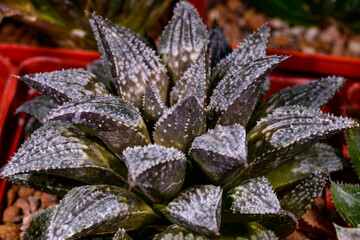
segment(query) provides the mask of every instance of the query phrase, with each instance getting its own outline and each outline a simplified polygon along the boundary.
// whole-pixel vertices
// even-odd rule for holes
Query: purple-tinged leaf
[[[236,68],[243,66],[248,62],[257,59],[262,58],[266,56],[266,51],[270,29],[270,24],[266,24],[252,34],[247,37],[243,42],[239,44],[235,50],[230,54],[228,55],[217,64],[212,73],[211,80],[212,83],[217,81],[221,79],[230,72],[231,72]]]
[[[270,56],[250,62],[249,61],[246,65],[235,68],[231,71],[222,79],[214,90],[210,100],[209,109],[210,114],[209,117],[212,123],[216,121],[219,125],[230,125],[237,123],[245,127],[253,111],[258,99],[263,84],[268,75],[279,63],[287,58],[286,56]]]
[[[64,123],[55,121],[57,122],[49,122],[32,134],[23,144],[14,155],[11,160],[4,168],[1,173],[1,177],[9,178],[15,175],[27,173],[32,173],[54,175],[72,179],[89,184],[98,184],[105,183],[119,185],[126,185],[126,181],[124,177],[126,170],[125,166],[101,144],[88,138],[88,136],[68,123]]]
[[[205,114],[203,108],[199,104],[195,97],[193,96],[185,99],[179,102],[171,108],[167,110],[155,125],[155,131],[154,129],[153,139],[156,144],[162,145],[168,147],[174,147],[180,150],[180,151],[187,152],[187,151],[195,137],[199,136],[205,132]]]
[[[296,187],[283,198],[280,200],[280,204],[283,209],[293,213],[297,219],[304,215],[310,208],[312,204],[323,188],[329,175],[329,171],[325,168],[319,168],[315,172],[305,179],[296,185]]]
[[[264,117],[276,108],[287,106],[292,106],[297,105],[315,109],[320,110],[333,96],[343,85],[345,81],[345,78],[332,76],[330,77],[322,78],[318,80],[313,81],[309,83],[300,85],[300,84],[290,87],[283,89],[269,97],[266,101],[264,101],[254,113],[250,121],[255,124],[255,121],[263,117]]]
[[[240,124],[236,124],[229,126],[223,126],[219,125],[214,129],[208,131],[207,133],[195,138],[189,151],[189,156],[194,159],[196,163],[200,166],[201,170],[206,174],[209,179],[217,184],[222,184],[228,181],[229,178],[233,177],[239,169],[246,167],[247,155],[247,146],[245,129]]]
[[[92,129],[119,158],[121,158],[122,150],[129,146],[142,145],[146,145],[150,143],[150,139],[147,130],[146,126],[138,110],[131,104],[126,101],[115,96],[100,96],[92,96],[68,103],[65,104],[56,109],[48,116],[48,120],[60,120],[82,125]]]
[[[113,83],[110,71],[110,69],[107,70],[108,66],[109,68],[108,64],[103,65],[105,64],[104,63],[100,58],[99,60],[95,60],[95,61],[87,65],[87,70],[95,75],[99,81],[101,81],[107,88],[111,93],[116,93],[116,91],[114,89],[114,83]]]
[[[97,185],[93,186],[89,185],[72,189],[60,202],[56,207],[52,216],[48,229],[48,239],[58,240],[63,239],[75,239],[86,236],[104,233],[114,233],[120,228],[127,230],[133,230],[141,227],[158,218],[147,204],[133,193],[123,188],[114,186],[104,185]]]
[[[166,206],[164,210],[166,216],[173,222],[195,232],[208,236],[219,235],[219,231],[221,222],[221,208],[222,190],[220,187],[216,187],[212,185],[202,185],[200,186],[194,187],[183,192]]]
[[[19,79],[23,81],[31,87],[38,91],[42,94],[52,99],[59,104],[82,97],[95,94],[109,94],[109,92],[103,83],[96,79],[95,75],[83,69],[67,69],[69,70],[55,71],[48,73],[43,73],[31,74],[19,77]]]
[[[209,40],[208,33],[206,27],[199,16],[199,15],[192,5],[186,1],[180,1],[175,8],[171,20],[164,30],[159,40],[157,48],[159,53],[169,70],[171,78],[175,86],[183,74],[187,69],[198,57],[203,50],[207,51],[207,47]]]
[[[170,94],[170,104],[175,105],[179,101],[188,97],[193,96],[198,100],[199,105],[204,108],[207,101],[207,94],[209,82],[209,60],[206,52],[201,52],[195,62],[190,65],[190,67],[186,70],[172,90]]]
[[[161,97],[156,89],[147,84],[146,86],[144,98],[143,102],[143,106],[144,118],[146,122],[150,125],[151,125],[157,121],[163,114],[167,109],[167,108]]]
[[[146,45],[140,36],[126,28],[115,24],[95,14],[91,14],[90,22],[95,33],[98,39],[98,43],[102,53],[106,55],[103,58],[109,65],[114,83],[119,96],[134,103],[138,108],[142,107],[146,84],[149,84],[159,91],[163,101],[166,101],[169,82],[166,72],[166,67],[162,64],[160,59],[156,54],[156,52]]]
[[[302,180],[308,177],[319,168],[328,168],[328,171],[331,172],[337,171],[343,169],[343,160],[340,156],[339,152],[331,146],[323,143],[316,143],[306,150],[298,154],[291,159],[285,162],[278,167],[273,170],[265,175],[265,176],[269,181],[274,189],[277,191],[285,190],[287,188],[293,186]]]
[[[191,231],[185,228],[174,225],[175,226],[170,227],[166,230],[158,234],[154,237],[154,240],[175,240],[173,239],[180,240],[208,240],[208,238],[202,235]]]
[[[209,35],[210,41],[209,48],[211,59],[211,68],[213,68],[219,63],[221,59],[225,58],[228,54],[232,52],[232,49],[225,36],[221,28],[217,23],[216,21],[215,21],[212,26],[209,30]]]
[[[181,152],[173,148],[168,148],[158,145],[152,144],[144,147],[138,146],[131,148],[126,148],[123,152],[125,162],[128,168],[128,175],[130,187],[138,186],[148,199],[154,202],[166,202],[172,198],[176,194],[180,191],[184,183],[187,169],[187,161],[185,155]]]
[[[44,124],[46,116],[48,115],[50,111],[58,107],[58,105],[49,98],[45,96],[40,96],[26,102],[19,107],[17,108],[16,113],[20,113],[21,112],[32,115],[34,117],[39,121]]]
[[[351,185],[339,184],[331,181],[331,196],[335,206],[340,215],[350,226],[355,227],[359,226],[360,222],[360,186],[356,185]]]
[[[286,236],[292,233],[297,228],[297,222],[295,217],[292,213],[282,210],[279,202],[268,181],[263,177],[252,179],[246,181],[242,183],[228,192],[228,197],[227,202],[229,201],[230,205],[229,210],[224,210],[224,221],[231,222],[248,222],[259,221],[275,232],[276,236]]]

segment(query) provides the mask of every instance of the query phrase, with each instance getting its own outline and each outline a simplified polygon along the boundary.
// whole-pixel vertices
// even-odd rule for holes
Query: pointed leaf
[[[161,145],[168,147],[174,147],[184,152],[186,152],[194,138],[204,133],[205,129],[205,116],[203,108],[198,104],[198,102],[194,96],[185,99],[181,101],[168,110],[163,115],[158,121],[155,126],[153,137],[155,143]]]
[[[346,131],[345,130],[346,141],[349,153],[351,160],[352,166],[353,164],[354,169],[360,179],[360,128],[353,128],[355,129],[350,129]]]
[[[203,172],[207,175],[210,180],[220,184],[224,183],[235,174],[238,169],[246,166],[247,156],[247,146],[245,129],[240,124],[236,124],[224,127],[219,125],[214,129],[208,131],[207,133],[195,138],[189,151],[189,154],[200,167]]]
[[[9,181],[15,184],[22,185],[27,187],[32,188],[45,192],[59,196],[63,196],[74,187],[78,187],[84,185],[84,183],[68,178],[53,175],[39,174],[32,173],[30,174],[17,174],[10,177]]]
[[[34,173],[54,175],[69,178],[89,184],[106,183],[119,185],[123,185],[127,182],[119,173],[125,174],[125,166],[102,145],[95,141],[89,139],[85,133],[80,131],[68,123],[54,122],[49,122],[32,134],[18,150],[10,161],[1,172],[1,176],[7,178],[20,174],[27,173]]]
[[[169,70],[171,78],[176,85],[179,80],[188,67],[196,60],[203,49],[207,50],[207,45],[209,41],[206,27],[199,16],[197,12],[191,4],[186,1],[180,1],[175,8],[171,20],[164,30],[161,36],[160,36],[157,48],[159,53]]]
[[[154,144],[143,147],[139,146],[125,149],[123,153],[126,165],[127,165],[129,173],[128,172],[129,183],[131,187],[138,185],[139,187],[146,196],[154,202],[165,202],[169,200],[180,191],[184,183],[186,174],[187,162],[185,155],[181,152],[173,148],[168,148]]]
[[[265,57],[268,40],[270,29],[270,24],[265,24],[267,25],[262,26],[259,30],[250,35],[241,43],[238,46],[232,53],[228,55],[218,63],[212,73],[211,82],[217,81],[223,78],[227,74],[235,69],[244,65],[248,62],[256,59]]]
[[[143,105],[144,114],[144,118],[148,124],[152,124],[156,122],[163,114],[167,109],[161,97],[156,89],[147,84],[146,86]]]
[[[271,56],[250,62],[244,66],[239,67],[230,72],[222,79],[214,90],[210,100],[209,110],[214,116],[209,117],[214,121],[219,117],[218,124],[225,125],[230,125],[237,123],[245,127],[256,104],[263,84],[267,76],[279,63],[287,58],[283,56]]]
[[[102,233],[107,233],[116,232],[119,228],[123,228],[127,230],[131,230],[136,229],[154,220],[156,216],[148,205],[134,194],[124,188],[106,185],[101,185],[91,186],[89,185],[72,189],[61,201],[56,207],[52,216],[48,230],[48,235],[49,239],[76,239],[80,237]]]
[[[96,94],[108,94],[109,92],[103,83],[96,79],[95,75],[83,69],[67,69],[69,70],[55,71],[48,73],[44,73],[32,74],[18,77],[23,81],[31,87],[38,91],[44,95],[49,97],[53,99],[56,103],[61,104],[65,102],[89,95]]]
[[[210,185],[204,185],[202,186],[194,187],[183,192],[166,206],[165,211],[166,216],[173,222],[179,225],[201,234],[208,235],[218,235],[220,226],[221,216],[221,204],[222,192],[221,188]]]
[[[154,240],[175,240],[173,239],[180,240],[208,240],[208,238],[202,235],[191,231],[185,228],[179,227],[175,225],[175,226],[172,227],[158,234],[154,237]]]
[[[126,28],[113,23],[95,14],[91,14],[90,22],[94,31],[98,37],[98,43],[104,50],[105,58],[109,65],[114,83],[119,96],[134,103],[138,108],[142,107],[142,99],[144,95],[146,83],[148,83],[159,91],[163,101],[166,101],[169,83],[165,67],[161,62],[155,51],[146,45],[139,35]]]
[[[248,158],[249,166],[242,174],[245,179],[251,176],[258,176],[270,171],[299,153],[308,148],[316,142],[340,131],[358,126],[356,122],[350,119],[324,114],[315,110],[297,106],[289,106],[276,109],[265,118],[261,119],[253,129],[247,134],[248,146]]]
[[[228,54],[232,52],[232,49],[225,36],[221,28],[217,23],[216,21],[215,21],[212,26],[209,30],[209,34],[210,40],[209,48],[211,59],[211,68],[214,68],[218,63],[221,59],[225,58]]]
[[[289,106],[298,105],[319,110],[324,106],[343,85],[345,81],[345,78],[332,76],[330,77],[323,78],[311,82],[306,84],[300,84],[290,87],[283,89],[269,97],[266,101],[261,104],[252,117],[252,122],[254,122],[262,117],[264,117],[272,111],[273,109],[284,106]]]
[[[44,124],[46,117],[52,109],[53,109],[59,106],[49,98],[45,96],[40,96],[26,102],[19,107],[17,108],[16,113],[20,113],[21,112],[32,115],[34,117],[39,121]]]
[[[127,146],[144,145],[150,143],[150,141],[146,126],[138,110],[131,104],[115,96],[96,96],[92,96],[65,104],[56,109],[48,116],[48,120],[59,120],[66,121],[82,125],[92,129],[119,158],[121,158],[121,153]]]
[[[331,181],[331,195],[336,208],[342,218],[349,224],[353,227],[357,227],[360,223],[360,187],[356,185],[349,185],[339,184]]]
[[[340,240],[341,240],[360,239],[360,228],[348,228],[340,226],[334,223],[333,223],[335,227],[336,231],[337,239]]]
[[[184,73],[172,90],[170,94],[170,104],[173,105],[177,103],[178,101],[186,98],[192,96],[196,98],[200,106],[204,108],[207,100],[207,95],[209,75],[209,70],[210,72],[208,60],[205,55],[207,53],[202,52],[199,56],[194,63],[192,63],[188,69]]]
[[[110,69],[106,70],[107,66],[108,67],[110,66],[105,65],[101,59],[97,60],[95,60],[95,61],[87,65],[87,70],[95,75],[99,81],[100,81],[105,85],[107,89],[111,91],[111,93],[115,93],[114,89],[114,83],[112,82],[112,78],[110,73]]]
[[[23,238],[25,240],[47,240],[47,233],[48,227],[50,223],[50,219],[51,219],[54,212],[54,208],[48,208],[48,209],[40,211],[33,216],[32,220],[27,228]]]
[[[312,174],[308,177],[302,181],[289,193],[285,197],[280,200],[280,204],[283,209],[292,212],[295,216],[298,219],[307,212],[310,208],[315,199],[323,188],[325,184],[329,174],[327,167],[318,169]]]
[[[263,177],[259,178],[251,179],[244,182],[238,186],[232,189],[228,193],[228,197],[230,201],[230,209],[225,211],[226,220],[231,222],[234,221],[236,222],[241,221],[247,222],[252,221],[260,221],[268,227],[275,231],[277,236],[285,236],[290,234],[297,228],[297,222],[295,216],[289,212],[282,210],[279,202],[268,181]]]
[[[293,158],[285,162],[278,167],[273,170],[265,175],[271,184],[273,188],[277,191],[282,190],[295,184],[296,184],[303,179],[311,175],[316,169],[328,167],[328,171],[331,172],[337,171],[343,169],[342,159],[340,155],[336,149],[329,145],[322,143],[317,143],[312,146],[306,150],[297,155]]]

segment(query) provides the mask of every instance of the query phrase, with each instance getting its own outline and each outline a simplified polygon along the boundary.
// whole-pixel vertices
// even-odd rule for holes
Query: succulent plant
[[[214,239],[274,239],[291,234],[297,228],[297,220],[309,207],[325,183],[328,173],[342,168],[342,162],[332,147],[317,142],[335,133],[358,126],[354,120],[321,113],[320,109],[344,83],[344,78],[330,77],[305,85],[288,88],[278,93],[276,97],[259,104],[267,83],[269,74],[286,56],[266,56],[266,48],[270,25],[265,25],[251,35],[232,52],[222,45],[225,41],[223,34],[209,34],[194,8],[184,0],[176,5],[173,17],[159,40],[156,52],[142,37],[95,14],[91,15],[90,21],[99,46],[103,65],[92,64],[89,71],[76,69],[22,76],[18,78],[44,95],[29,102],[18,110],[31,114],[44,124],[25,141],[2,171],[1,176],[15,182],[64,196],[58,206],[39,213],[30,224],[24,239],[92,239],[96,236],[105,239]],[[290,192],[279,200],[275,191],[284,190]],[[218,62],[212,69],[210,61]],[[306,171],[296,171],[300,165]]]

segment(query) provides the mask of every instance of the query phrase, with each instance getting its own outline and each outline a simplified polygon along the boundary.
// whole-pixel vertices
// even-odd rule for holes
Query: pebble
[[[16,224],[10,223],[6,223],[8,224],[4,224],[0,225],[0,239],[5,240],[19,240],[20,238],[19,233],[20,235],[20,227]]]
[[[20,213],[21,208],[17,206],[13,205],[6,208],[3,213],[2,220],[5,223],[13,223],[17,222],[21,220]]]
[[[34,193],[35,190],[34,189],[22,186],[21,186],[19,190],[18,194],[20,198],[26,198],[30,196]]]

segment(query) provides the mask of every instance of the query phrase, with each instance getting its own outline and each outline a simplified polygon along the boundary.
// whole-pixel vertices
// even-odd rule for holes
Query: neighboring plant
[[[94,12],[102,16],[110,19],[117,24],[125,26],[141,34],[145,31],[152,27],[168,8],[172,0],[109,0],[105,1],[91,0],[73,0],[69,1],[49,0],[2,0],[0,4],[0,13],[3,18],[10,18],[21,22],[30,27],[39,29],[60,47],[73,48],[95,48],[96,44],[92,37],[91,29],[88,22],[89,13]]]
[[[285,89],[260,104],[267,86],[269,74],[286,56],[266,56],[266,48],[270,25],[264,26],[250,36],[233,51],[223,45],[226,40],[216,27],[210,35],[194,8],[183,0],[176,5],[173,16],[158,42],[157,51],[161,58],[142,37],[95,14],[91,14],[90,22],[97,40],[102,60],[89,65],[90,71],[75,69],[21,76],[20,79],[44,95],[25,104],[18,110],[31,114],[44,124],[29,137],[2,171],[1,176],[14,182],[64,196],[59,205],[36,214],[23,239],[90,239],[94,236],[112,239],[145,239],[226,239],[248,238],[272,239],[289,235],[296,229],[298,218],[305,213],[324,185],[329,172],[342,169],[342,162],[332,147],[317,142],[342,130],[358,126],[354,120],[321,113],[320,109],[344,83],[344,78],[329,77],[307,84]],[[278,191],[288,192],[279,200],[271,185]],[[219,62],[211,69],[210,59]],[[219,56],[227,56],[219,61]]]

